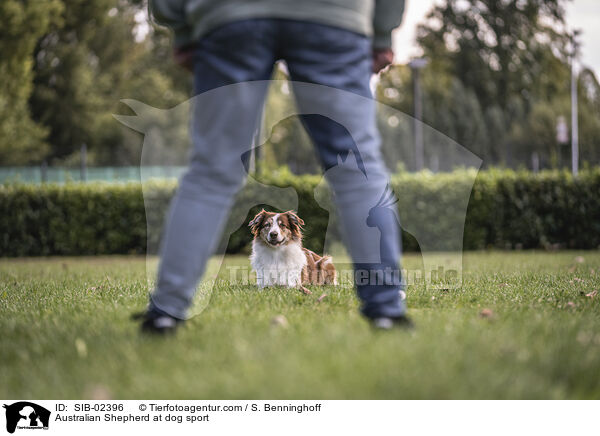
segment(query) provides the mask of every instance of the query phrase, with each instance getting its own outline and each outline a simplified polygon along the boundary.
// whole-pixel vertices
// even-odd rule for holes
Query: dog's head
[[[300,240],[302,236],[301,232],[304,221],[300,218],[292,211],[281,213],[268,212],[263,209],[251,220],[249,224],[251,231],[255,238],[260,240],[269,246],[274,247],[287,244],[287,243]]]

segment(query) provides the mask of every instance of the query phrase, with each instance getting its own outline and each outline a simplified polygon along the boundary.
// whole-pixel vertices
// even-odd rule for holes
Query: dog
[[[311,293],[304,285],[337,285],[337,273],[331,257],[327,255],[321,256],[302,246],[302,227],[305,222],[292,211],[281,213],[268,212],[263,209],[248,224],[254,237],[250,259],[252,267],[256,274],[258,287],[262,288],[270,286],[283,286],[293,288],[298,288],[306,293]]]

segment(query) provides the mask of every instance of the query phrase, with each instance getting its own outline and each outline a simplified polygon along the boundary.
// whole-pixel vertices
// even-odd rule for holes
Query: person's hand
[[[193,63],[194,49],[194,45],[190,44],[175,48],[174,53],[174,59],[177,64],[182,67],[189,71],[193,71]]]
[[[372,56],[373,64],[372,62],[373,73],[377,74],[382,70],[393,63],[394,54],[391,48],[374,48],[372,52]]]

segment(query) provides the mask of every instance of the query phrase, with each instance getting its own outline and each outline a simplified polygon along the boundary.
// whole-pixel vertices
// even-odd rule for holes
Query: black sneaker
[[[142,333],[159,335],[174,334],[177,328],[183,321],[155,309],[148,309],[147,311],[138,313],[132,315],[132,319],[137,320],[142,320],[140,328]]]
[[[370,320],[372,327],[377,330],[391,330],[397,328],[405,329],[410,330],[414,328],[414,324],[410,318],[404,315],[403,316],[392,318],[388,317],[384,317],[374,318]]]

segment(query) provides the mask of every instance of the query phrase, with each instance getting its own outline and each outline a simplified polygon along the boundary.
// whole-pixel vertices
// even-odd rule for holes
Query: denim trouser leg
[[[380,139],[376,125],[376,107],[369,88],[371,69],[371,42],[363,36],[344,30],[332,30],[326,26],[315,26],[302,23],[295,23],[289,27],[288,37],[291,42],[285,56],[292,80],[325,86],[349,92],[339,93],[298,85],[294,89],[300,112],[309,114],[303,116],[303,122],[315,144],[325,171],[325,175],[334,193],[334,198],[341,223],[345,244],[354,262],[357,291],[362,304],[361,313],[370,318],[385,316],[394,317],[403,315],[406,309],[398,293],[404,286],[400,271],[400,230],[395,215],[390,213],[371,214],[370,223],[366,222],[365,210],[372,208],[387,190],[389,178],[380,150]],[[340,164],[339,156],[346,160],[351,150],[354,154],[358,164]],[[322,108],[320,113],[328,116],[314,115],[314,107]]]
[[[246,175],[241,156],[250,146],[267,90],[267,81],[261,86],[245,86],[243,82],[269,79],[275,61],[273,47],[265,43],[273,29],[273,25],[264,20],[254,23],[250,20],[224,26],[211,33],[200,42],[195,56],[194,75],[195,94],[203,94],[193,100],[191,123],[192,147],[189,168],[181,178],[177,192],[170,206],[160,252],[160,262],[156,289],[151,296],[151,306],[178,318],[184,319],[207,262],[216,248],[228,216],[234,196],[242,185]],[[225,88],[217,89],[225,85],[232,85]]]

